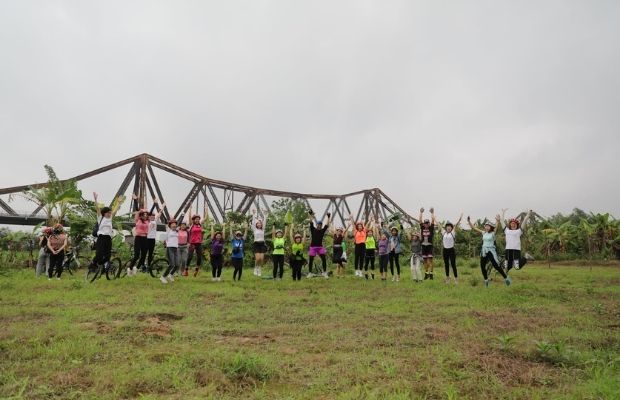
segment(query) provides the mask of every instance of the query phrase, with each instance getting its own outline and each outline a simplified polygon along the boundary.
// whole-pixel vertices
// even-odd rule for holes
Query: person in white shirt
[[[455,239],[455,234],[461,222],[463,214],[461,214],[455,225],[448,221],[442,227],[440,222],[438,225],[441,229],[442,234],[443,256],[446,276],[445,283],[449,283],[450,277],[450,265],[453,272],[454,283],[457,284],[457,280],[458,276],[456,264]]]
[[[158,199],[155,198],[153,205],[149,214],[149,218],[147,238],[147,264],[150,268],[153,260],[154,251],[156,243],[157,231],[157,222],[165,207],[165,203],[162,203],[160,207],[158,207]],[[155,214],[154,212],[156,206],[158,210]]]
[[[165,284],[174,281],[174,276],[179,266],[179,258],[178,253],[179,241],[179,237],[177,229],[177,221],[171,218],[168,222],[168,227],[164,241],[168,262],[168,267],[160,278],[161,282]]]
[[[531,215],[531,209],[519,222],[519,218],[512,218],[506,225],[504,230],[506,243],[505,250],[505,256],[507,264],[506,267],[508,271],[513,268],[518,269],[523,267],[527,261],[525,258],[521,257],[521,237],[526,223]]]
[[[98,218],[97,232],[97,237],[95,247],[96,253],[91,266],[99,265],[107,263],[110,259],[112,247],[113,227],[113,219],[117,212],[124,198],[123,196],[119,196],[115,201],[112,208],[108,207],[99,208],[98,197],[97,193],[93,193],[94,201]]]

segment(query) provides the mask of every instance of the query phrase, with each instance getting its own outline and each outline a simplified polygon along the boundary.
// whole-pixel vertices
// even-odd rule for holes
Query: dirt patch
[[[469,315],[482,322],[485,328],[500,334],[520,330],[530,331],[549,326],[558,326],[562,325],[562,321],[553,319],[548,315],[544,316],[530,315],[523,315],[520,311],[510,312],[489,312],[477,310],[469,311]]]
[[[499,352],[491,348],[473,347],[468,351],[466,365],[470,365],[479,370],[484,374],[490,374],[494,375],[507,386],[554,386],[560,379],[559,372],[549,365],[542,363],[537,363],[523,358],[518,355],[510,355]]]
[[[223,331],[220,336],[215,336],[215,340],[221,343],[249,344],[257,345],[275,342],[276,340],[274,336],[267,334],[240,334],[239,332],[231,331]]]
[[[27,312],[16,315],[8,316],[4,315],[0,315],[0,323],[3,324],[14,323],[28,321],[36,321],[39,323],[51,319],[50,314],[43,313],[39,312],[32,312],[30,313]]]
[[[156,319],[160,321],[175,321],[180,320],[184,318],[184,317],[185,316],[168,313],[156,313],[152,314],[138,314],[136,318],[140,321],[148,321],[154,319]]]
[[[95,330],[99,334],[109,334],[118,330],[118,328],[122,326],[124,321],[120,320],[115,320],[107,322],[100,321],[90,322],[85,322],[80,324],[83,328]]]
[[[52,380],[55,386],[63,389],[70,388],[79,388],[84,390],[88,389],[93,386],[94,381],[90,378],[85,370],[72,370],[70,371],[65,371],[57,373],[53,375]]]
[[[183,319],[185,316],[168,313],[156,313],[152,314],[137,314],[136,319],[146,324],[147,325],[140,330],[144,335],[157,338],[169,338],[173,332],[169,321],[177,321]]]
[[[448,332],[435,326],[428,326],[424,328],[424,337],[432,343],[438,342],[442,342],[448,339]]]

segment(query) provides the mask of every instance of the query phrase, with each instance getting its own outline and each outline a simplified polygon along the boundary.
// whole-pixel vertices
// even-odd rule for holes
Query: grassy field
[[[137,278],[87,284],[78,276],[60,280],[35,279],[31,271],[5,270],[0,278],[0,398],[186,399],[190,398],[321,399],[620,399],[620,267],[546,266],[534,266],[512,273],[514,284],[506,288],[498,278],[485,290],[475,262],[460,262],[461,281],[458,286],[444,284],[442,279],[417,285],[409,280],[408,268],[401,283],[359,280],[351,275],[344,279],[309,279],[293,283],[288,275],[280,282],[257,279],[246,269],[242,283],[231,283],[232,270],[224,271],[225,282],[213,283],[206,272],[197,278],[180,279],[166,286],[142,273]]]

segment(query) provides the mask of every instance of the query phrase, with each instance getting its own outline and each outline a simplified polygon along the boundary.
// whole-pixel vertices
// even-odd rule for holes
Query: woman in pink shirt
[[[182,275],[187,276],[187,267],[188,249],[189,231],[187,225],[183,220],[184,215],[181,215],[180,220],[180,225],[178,231],[178,240],[179,270]]]
[[[149,213],[145,208],[135,213],[134,243],[134,255],[131,261],[130,265],[127,269],[127,276],[135,276],[137,273],[136,261],[141,267],[144,263],[148,252],[148,241],[147,237],[149,229]]]
[[[204,231],[201,222],[201,217],[198,215],[193,215],[192,217],[190,213],[192,223],[189,229],[189,248],[188,253],[187,266],[183,276],[187,276],[187,272],[191,264],[191,260],[195,251],[197,260],[195,269],[194,273],[194,277],[196,277],[202,264],[203,254],[203,235]]]

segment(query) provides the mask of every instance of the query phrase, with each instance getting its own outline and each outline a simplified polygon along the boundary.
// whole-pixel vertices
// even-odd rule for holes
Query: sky
[[[532,208],[542,215],[570,212],[574,207],[620,216],[620,176],[617,153],[620,146],[620,1],[364,1],[30,1],[0,1],[0,134],[2,138],[0,188],[45,181],[44,164],[51,164],[62,179],[146,152],[211,178],[259,187],[310,193],[344,193],[377,186],[413,215],[420,208],[434,206],[442,219],[456,219],[461,212],[476,218],[492,217],[503,207],[511,214]],[[96,189],[103,198],[111,198],[122,178],[121,174],[85,186],[84,191]],[[171,180],[167,185],[168,202],[180,202],[188,188]]]

